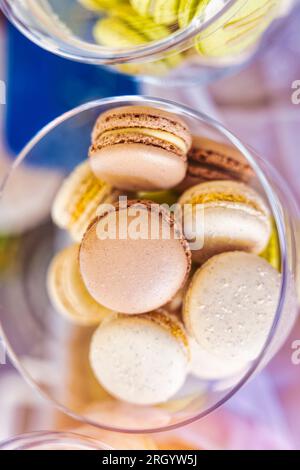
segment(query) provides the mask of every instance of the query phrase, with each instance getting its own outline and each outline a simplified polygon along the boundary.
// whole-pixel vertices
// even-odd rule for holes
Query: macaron
[[[247,365],[246,361],[242,370],[241,361],[232,359],[230,360],[218,357],[212,354],[202,347],[198,343],[194,338],[189,337],[189,343],[191,358],[189,373],[198,378],[204,381],[208,380],[211,381],[227,379],[231,377],[235,377],[239,374],[244,371]]]
[[[185,283],[191,267],[191,254],[188,244],[176,224],[172,215],[160,206],[149,201],[126,201],[115,206],[114,210],[109,211],[94,220],[85,234],[80,249],[79,258],[81,274],[87,289],[92,297],[98,302],[108,308],[126,314],[135,314],[144,313],[157,309],[169,302]]]
[[[212,140],[205,137],[193,136],[193,144],[188,154],[188,165],[186,177],[178,188],[181,192],[202,182],[217,180],[234,180],[241,181],[248,183],[255,175],[254,171],[244,156],[236,149],[230,145]]]
[[[280,7],[281,0],[250,0],[252,1],[237,0],[225,13],[199,34],[195,41],[196,48],[200,54],[211,57],[231,57],[241,53],[255,45],[269,25],[275,18]]]
[[[274,268],[280,272],[281,270],[281,257],[279,241],[277,228],[275,222],[276,221],[273,221],[272,226],[272,230],[270,238],[268,243],[265,249],[261,254],[261,256],[269,262]]]
[[[92,31],[96,42],[104,46],[121,50],[135,48],[153,42],[159,41],[167,37],[171,33],[166,26],[157,24],[149,17],[141,16],[129,5],[121,5],[116,8],[109,11],[109,15],[99,20]],[[167,74],[169,70],[177,66],[182,60],[182,54],[172,51],[170,54],[166,55],[162,59],[150,62],[149,61],[143,62],[142,61],[122,64],[117,66],[121,72],[139,75],[140,74],[148,74],[162,76]]]
[[[88,161],[85,161],[77,166],[73,172],[66,178],[57,194],[52,207],[52,218],[55,224],[62,229],[68,230],[73,240],[79,243],[89,224],[96,216],[100,206],[103,204],[108,204],[116,201],[120,193],[112,188],[107,182],[95,177],[91,169]]]
[[[191,145],[191,135],[187,125],[182,119],[175,115],[166,111],[150,107],[140,106],[126,106],[109,110],[101,115],[97,121],[92,136],[93,141],[90,151],[90,163],[95,175],[108,183],[118,188],[130,191],[149,191],[170,189],[180,183],[186,175],[187,163],[187,154]]]
[[[192,20],[200,18],[205,11],[206,7],[210,4],[215,4],[215,14],[221,9],[220,2],[213,2],[210,0],[179,0],[178,7],[178,23],[181,28],[186,28],[190,24]]]
[[[129,0],[132,6],[140,15],[145,16],[152,17],[154,22],[158,24],[169,25],[176,24],[178,17],[178,12],[179,0]]]
[[[75,324],[83,326],[90,326],[97,325],[104,319],[113,315],[113,313],[95,301],[89,294],[83,282],[80,274],[78,261],[79,245],[72,245],[59,253],[55,256],[48,270],[47,286],[50,299],[55,309],[62,315]]]
[[[271,234],[271,221],[269,209],[260,195],[253,189],[243,183],[232,180],[228,181],[213,181],[199,184],[186,191],[181,197],[179,201],[183,209],[184,217],[184,234],[189,241],[195,239],[197,243],[191,245],[193,260],[198,263],[202,263],[211,257],[222,252],[239,250],[259,254],[266,248]]]
[[[279,300],[281,281],[281,275],[267,261],[256,255],[242,252],[231,252],[218,255],[210,259],[197,271],[192,280],[185,298],[183,313],[184,322],[188,332],[206,352],[223,361],[233,361],[242,368],[249,361],[256,359],[261,352],[271,330]]]
[[[98,380],[107,391],[116,398],[137,405],[153,405],[165,402],[176,394],[184,383],[187,375],[189,359],[189,348],[186,334],[180,322],[174,317],[163,311],[159,311],[142,315],[122,316],[100,325],[93,337],[90,349],[90,360],[91,366]]]

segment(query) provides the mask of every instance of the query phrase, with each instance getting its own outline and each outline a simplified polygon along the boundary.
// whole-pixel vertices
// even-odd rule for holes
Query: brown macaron
[[[234,180],[248,183],[255,175],[254,171],[244,156],[237,149],[230,145],[212,140],[204,137],[194,136],[192,146],[188,154],[188,167],[186,177],[178,187],[179,191],[183,191],[202,182],[218,180]]]
[[[109,110],[101,115],[96,122],[92,135],[92,145],[90,149],[91,166],[96,176],[120,189],[132,191],[169,189],[179,184],[185,178],[187,166],[187,154],[191,147],[192,137],[186,123],[176,115],[160,109],[142,106],[126,106]]]
[[[108,211],[93,221],[83,238],[80,249],[79,258],[81,274],[86,287],[92,297],[104,306],[113,306],[118,313],[133,314],[145,313],[161,307],[171,300],[185,283],[191,267],[191,254],[188,243],[175,223],[173,216],[162,207],[150,201],[124,201],[114,206]]]

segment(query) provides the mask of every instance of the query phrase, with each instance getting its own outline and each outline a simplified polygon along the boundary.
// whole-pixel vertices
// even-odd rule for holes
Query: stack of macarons
[[[119,49],[134,48],[144,44],[162,40],[177,30],[188,27],[192,22],[196,23],[207,21],[209,25],[194,39],[194,50],[199,54],[206,57],[221,58],[235,57],[256,44],[266,29],[278,14],[282,0],[237,0],[220,15],[224,4],[218,0],[117,0],[111,1],[105,0],[79,0],[82,5],[95,12],[100,12],[100,18],[97,22],[94,29],[94,36],[97,43],[107,47]],[[136,74],[152,74],[161,75],[180,64],[184,58],[182,48],[178,53],[167,55],[154,62],[122,64],[121,69],[126,72]],[[191,54],[190,49],[187,53],[188,58]],[[215,21],[210,20],[217,14]],[[192,43],[187,43],[186,47],[190,47]]]
[[[53,204],[53,221],[70,234],[70,247],[57,254],[49,268],[48,281],[49,295],[56,310],[78,325],[97,326],[90,348],[90,364],[99,383],[115,398],[137,405],[152,405],[164,402],[174,397],[190,373],[203,380],[217,380],[241,374],[259,354],[268,336],[275,315],[280,289],[280,259],[278,239],[268,206],[261,195],[251,185],[256,176],[242,155],[230,146],[201,136],[192,136],[188,124],[179,116],[164,110],[142,106],[126,106],[108,110],[99,116],[93,130],[88,160],[79,165],[63,184]],[[183,217],[178,217],[178,210],[182,210]]]

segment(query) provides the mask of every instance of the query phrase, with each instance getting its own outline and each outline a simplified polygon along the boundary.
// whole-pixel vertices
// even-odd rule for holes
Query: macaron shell
[[[193,144],[188,154],[188,164],[187,175],[185,179],[180,185],[178,190],[183,191],[195,185],[206,181],[221,180],[235,180],[242,181],[247,183],[256,176],[254,171],[244,156],[235,148],[225,143],[218,142],[204,137],[193,136]]]
[[[140,206],[131,202],[131,206],[138,208],[138,215],[130,214],[127,209],[119,210],[110,213],[93,223],[85,235],[81,247],[79,256],[81,272],[85,285],[94,299],[107,307],[120,313],[135,314],[147,312],[157,309],[171,300],[183,285],[190,270],[190,253],[186,242],[175,237],[174,226],[159,213],[152,214],[144,203]],[[157,239],[151,238],[151,224],[170,234],[170,239],[162,239],[161,233]],[[146,231],[142,238],[136,239],[132,238],[131,231],[139,219],[141,223],[139,230]],[[102,227],[110,227],[112,236],[99,240],[99,222]],[[126,232],[120,239],[119,232],[120,228]],[[128,224],[122,220],[128,216]]]
[[[222,57],[231,56],[241,53],[256,43],[275,17],[279,7],[280,0],[253,0],[245,2],[243,0],[239,0],[216,21],[199,35],[196,40],[196,48],[201,54],[212,57]]]
[[[180,28],[186,28],[190,23],[196,16],[200,16],[210,2],[212,0],[180,0],[178,15],[178,20]]]
[[[95,175],[118,188],[133,191],[149,191],[167,189],[171,189],[182,181],[186,173],[187,164],[182,158],[162,148],[155,147],[151,145],[139,144],[118,144],[95,151],[92,155],[90,159],[92,169]]]
[[[239,250],[259,254],[264,250],[270,238],[271,230],[270,214],[268,208],[258,193],[251,188],[242,183],[233,181],[217,181],[200,184],[188,190],[181,196],[179,203],[185,207],[184,232],[187,239],[191,240],[196,236],[201,247],[192,250],[193,261],[200,264],[206,261],[212,256],[224,252]],[[195,218],[195,207],[202,217]],[[205,203],[195,202],[198,197],[200,202],[202,197]]]
[[[224,252],[235,251],[243,251],[251,253],[260,254],[268,242],[270,231],[270,226],[266,218],[247,210],[245,207],[236,207],[228,205],[228,207],[211,207],[205,208],[204,212],[203,227],[200,227],[199,237],[203,242],[203,246],[198,250],[192,250],[193,261],[200,264],[203,263],[213,256]],[[189,233],[191,229],[189,225],[191,218],[185,227],[186,233]]]
[[[96,376],[101,384],[115,397],[133,404],[142,405],[151,405],[165,402],[175,394],[182,386],[186,378],[188,361],[188,355],[181,342],[174,333],[178,326],[169,316],[169,329],[155,320],[155,313],[153,320],[151,315],[133,316],[120,316],[116,319],[100,327],[95,333],[91,344],[90,355],[90,361]]]
[[[236,363],[240,362],[241,368],[245,367],[245,362],[253,360],[259,355],[266,341],[271,329],[279,299],[281,276],[269,263],[256,255],[239,252],[223,253],[212,258],[197,271],[190,285],[184,304],[184,321],[190,335],[196,339],[198,343],[204,350],[222,360],[232,360]]]
[[[183,204],[188,203],[199,196],[215,194],[219,195],[226,194],[239,197],[242,196],[245,200],[249,201],[249,205],[256,206],[258,211],[269,216],[270,212],[266,204],[260,194],[249,186],[243,183],[232,180],[224,181],[220,180],[218,181],[213,181],[202,183],[189,189],[181,196],[180,201]],[[223,205],[222,201],[213,202],[205,202],[205,206],[214,205]]]
[[[124,107],[113,108],[101,114],[96,122],[92,135],[92,142],[95,143],[100,133],[110,130],[134,127],[140,127],[169,132],[174,133],[174,135],[181,137],[186,143],[188,150],[191,146],[192,142],[192,136],[186,123],[181,118],[174,114],[164,110],[146,106],[122,106]]]
[[[179,0],[155,0],[153,8],[153,18],[155,22],[159,24],[170,25],[175,24],[177,21],[179,2]]]
[[[78,261],[79,245],[74,245],[64,250],[56,255],[51,264],[48,273],[47,285],[49,296],[53,304],[57,311],[73,323],[82,326],[90,326],[97,325],[106,318],[112,316],[113,312],[105,308],[96,302],[89,294],[85,287],[80,274]]]

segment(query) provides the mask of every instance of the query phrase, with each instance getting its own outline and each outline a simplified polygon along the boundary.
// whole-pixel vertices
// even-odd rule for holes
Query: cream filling
[[[214,192],[212,193],[206,193],[195,195],[190,199],[190,204],[195,205],[201,205],[223,203],[227,203],[242,204],[252,208],[257,212],[264,214],[263,209],[259,205],[259,204],[244,195],[228,193],[220,193]]]
[[[134,128],[123,128],[107,131],[103,133],[100,137],[106,137],[112,135],[121,134],[131,134],[138,133],[149,137],[153,137],[167,142],[174,145],[178,148],[184,153],[188,152],[188,147],[183,139],[173,134],[166,131],[152,129],[146,128],[141,128],[138,127]]]

